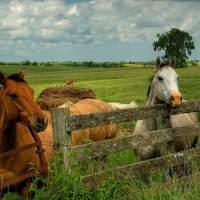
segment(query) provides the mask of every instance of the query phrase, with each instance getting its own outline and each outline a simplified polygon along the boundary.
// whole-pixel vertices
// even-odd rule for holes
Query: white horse
[[[112,106],[114,110],[122,109],[126,109],[133,108],[137,107],[137,106],[136,102],[132,101],[128,104],[123,104],[118,102],[108,103],[108,104]]]
[[[150,79],[150,83],[148,91],[147,96],[146,106],[148,106],[165,103],[169,104],[172,107],[179,107],[182,101],[182,94],[179,92],[178,83],[179,76],[174,69],[176,62],[175,58],[172,59],[169,64],[161,64],[160,60],[161,59],[157,58],[156,63],[157,70],[154,76]],[[186,114],[182,114],[174,115],[170,116],[170,119],[172,127],[179,127],[191,125],[198,123],[198,118],[196,113],[188,113]],[[153,146],[140,147],[135,150],[136,156],[139,161],[153,158],[161,156],[161,149],[155,145],[151,145]],[[185,138],[176,139],[174,142],[174,146],[173,148],[175,152],[177,152],[195,147],[198,141],[198,132],[196,136],[192,136]],[[157,130],[156,119],[147,119],[145,120],[139,120],[137,123],[133,134],[149,134],[146,132],[150,131]],[[187,172],[179,172],[184,174]],[[182,165],[182,170],[185,170]]]

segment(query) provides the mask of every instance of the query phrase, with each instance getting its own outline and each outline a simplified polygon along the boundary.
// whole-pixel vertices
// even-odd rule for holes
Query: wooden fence
[[[69,116],[69,110],[66,108],[52,110],[54,138],[54,142],[58,145],[56,146],[63,151],[63,162],[67,170],[70,170],[70,160],[71,156],[69,156],[71,151],[77,151],[78,153],[72,158],[81,161],[82,161],[107,155],[110,153],[133,149],[137,148],[139,146],[144,146],[163,143],[170,142],[180,137],[186,137],[200,133],[200,125],[199,123],[193,126],[171,128],[169,121],[169,116],[183,113],[196,112],[200,112],[200,101],[183,102],[180,107],[175,109],[171,109],[166,105],[162,105],[142,107],[138,107],[131,109],[118,110],[107,112],[87,114],[88,115]],[[71,132],[75,130],[79,130],[87,128],[111,124],[116,124],[133,120],[149,119],[152,118],[157,118],[157,126],[160,130],[148,132],[147,136],[138,135],[134,135],[122,137],[117,137],[113,139],[90,143],[78,146],[71,146]],[[125,175],[132,176],[139,176],[142,174],[148,173],[155,170],[167,170],[175,165],[178,165],[187,162],[194,161],[200,158],[200,148],[196,148],[177,153],[165,155],[161,157],[115,168],[115,172],[117,176]],[[106,176],[106,172],[99,172],[83,177],[83,181],[94,183],[95,180],[101,180]]]

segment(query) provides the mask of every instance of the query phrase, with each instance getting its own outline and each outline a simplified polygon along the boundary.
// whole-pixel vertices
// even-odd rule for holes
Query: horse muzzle
[[[182,96],[180,92],[178,91],[172,91],[170,97],[170,101],[171,107],[175,108],[173,107],[179,107],[181,105],[182,101]]]
[[[36,116],[35,121],[35,125],[32,126],[33,129],[38,132],[43,131],[47,128],[48,123],[48,119],[46,115],[47,114],[42,113],[45,115],[41,116]]]

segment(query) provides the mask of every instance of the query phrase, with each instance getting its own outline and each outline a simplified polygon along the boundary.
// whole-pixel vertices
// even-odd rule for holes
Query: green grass
[[[184,186],[184,181],[182,184],[178,183],[176,179],[174,179],[169,187],[161,187],[163,183],[163,174],[158,172],[152,173],[149,180],[149,184],[145,184],[140,178],[133,178],[126,176],[127,177],[116,178],[114,175],[114,170],[112,165],[107,167],[107,178],[96,187],[92,188],[85,184],[81,184],[81,173],[76,171],[76,174],[69,174],[62,169],[61,161],[60,156],[56,156],[53,160],[50,171],[50,179],[45,179],[43,187],[37,188],[37,182],[41,180],[39,176],[36,177],[32,186],[32,191],[36,192],[35,200],[46,199],[51,200],[60,199],[75,199],[80,200],[82,199],[87,200],[91,199],[100,200],[104,199],[107,200],[123,200],[121,199],[134,200],[136,199],[141,200],[160,200],[166,199],[175,200],[173,199],[182,200],[182,199],[191,200],[189,199],[198,200],[199,198],[200,190],[199,183],[197,178],[198,174],[193,174],[194,178],[192,181],[188,181]],[[85,165],[82,169],[87,170],[93,166],[91,163]],[[129,159],[127,158],[121,158],[124,159]],[[89,161],[92,162],[97,162],[95,161]]]
[[[155,69],[151,68],[146,68],[141,65],[133,64],[129,64],[123,68],[95,68],[73,67],[69,65],[59,65],[59,62],[54,66],[26,66],[26,81],[35,89],[35,99],[42,90],[48,87],[61,86],[65,86],[62,80],[69,79],[74,79],[74,86],[92,88],[97,97],[107,102],[117,102],[128,103],[134,100],[140,105],[144,105],[149,77],[154,74]],[[189,185],[187,190],[184,190],[176,184],[170,190],[154,190],[149,192],[144,184],[139,180],[133,180],[128,178],[118,181],[110,174],[110,178],[105,181],[95,190],[84,188],[80,183],[80,178],[82,169],[86,173],[94,172],[100,169],[95,161],[91,163],[85,163],[81,166],[76,175],[70,175],[65,172],[60,164],[59,156],[53,160],[51,167],[51,178],[45,181],[47,185],[39,189],[37,188],[36,183],[39,179],[37,176],[32,189],[37,193],[35,199],[100,199],[142,199],[146,200],[169,199],[195,199],[199,199],[200,190],[200,186],[198,182],[193,185]],[[180,76],[179,86],[185,100],[195,100],[200,99],[200,86],[199,81],[200,67],[189,67],[176,70]],[[135,159],[132,151],[126,151],[109,155],[107,167],[112,173],[112,168],[118,166],[135,162]],[[21,66],[5,66],[0,66],[0,70],[7,75],[14,73],[19,72]],[[161,181],[157,173],[150,186],[159,185]],[[6,200],[13,199],[17,199],[18,197],[8,193],[4,199]],[[134,126],[134,122],[130,122],[122,125],[124,127]]]
[[[128,103],[133,100],[137,102],[139,105],[143,105],[146,97],[146,93],[148,85],[148,80],[150,76],[154,74],[155,69],[151,69],[142,67],[137,67],[111,68],[91,68],[75,67],[59,65],[54,66],[30,66],[26,67],[26,79],[29,84],[35,89],[35,99],[42,90],[48,87],[64,85],[63,80],[68,79],[74,79],[74,86],[92,88],[95,93],[96,93],[97,97],[103,100],[111,102],[118,101],[116,102]],[[179,84],[180,90],[183,94],[184,99],[190,100],[194,100],[199,99],[200,95],[200,88],[199,79],[200,67],[190,67],[188,68],[177,69],[177,71],[180,76],[180,82]],[[20,70],[20,66],[0,66],[1,70],[8,75],[9,74],[18,72]]]

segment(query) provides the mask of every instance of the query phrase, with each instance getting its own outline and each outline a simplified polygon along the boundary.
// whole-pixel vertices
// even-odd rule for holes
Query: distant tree
[[[21,64],[26,65],[31,65],[31,62],[28,60],[26,60],[21,62],[23,63]]]
[[[198,62],[194,61],[196,60],[192,60],[188,63],[192,66],[198,66]]]
[[[38,64],[35,60],[33,63],[32,61],[32,66],[37,66]]]
[[[45,66],[51,66],[53,65],[49,62],[45,62],[44,65]]]
[[[4,62],[0,62],[0,65],[6,65],[6,63]]]
[[[83,64],[83,66],[88,67],[94,67],[94,65],[93,61],[87,62],[89,61],[84,61]]]
[[[153,42],[154,51],[159,51],[163,50],[165,53],[166,54],[162,57],[164,61],[166,61],[170,59],[171,57],[176,56],[176,58],[177,66],[181,67],[185,67],[188,59],[188,55],[191,55],[193,49],[195,49],[195,48],[192,36],[187,33],[188,32],[182,31],[176,28],[172,28],[169,32],[164,32],[166,33],[160,34],[158,32],[157,36],[158,40]]]

